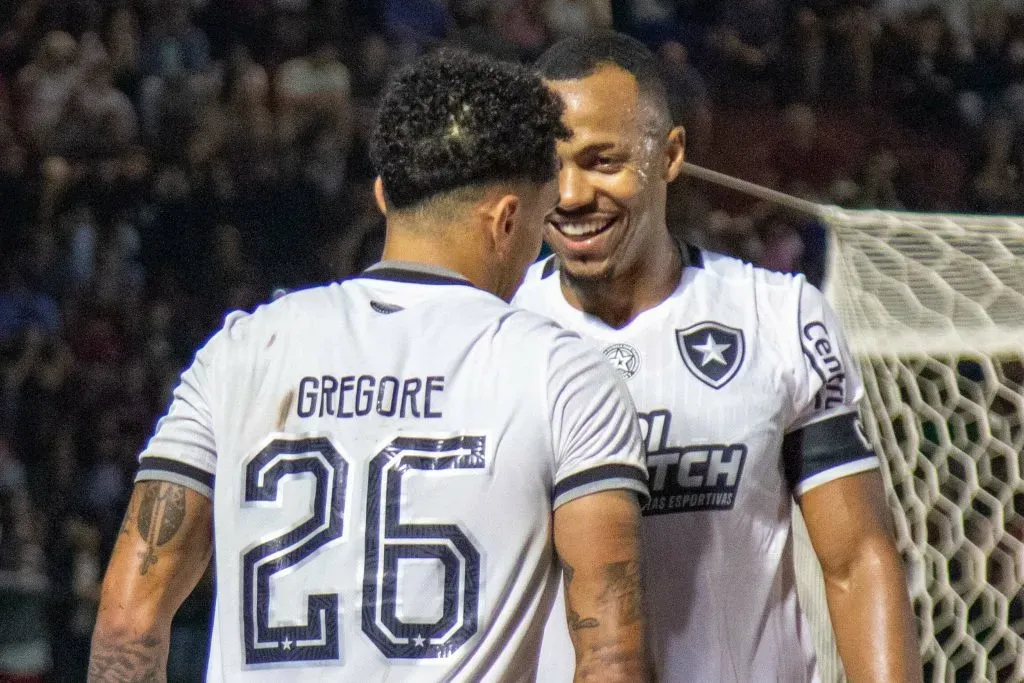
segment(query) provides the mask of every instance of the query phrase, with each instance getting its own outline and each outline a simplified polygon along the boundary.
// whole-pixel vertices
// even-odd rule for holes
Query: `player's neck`
[[[611,327],[618,329],[630,323],[637,315],[658,305],[668,298],[677,287],[685,264],[677,244],[666,230],[663,243],[660,239],[656,249],[652,249],[648,258],[640,259],[632,271],[622,273],[610,280],[584,281],[572,280],[562,276],[562,291],[568,302],[574,307],[598,318]]]
[[[463,277],[478,288],[498,294],[492,275],[480,256],[468,248],[469,244],[453,245],[432,236],[419,236],[406,231],[395,231],[389,230],[382,254],[382,261],[399,261],[436,266],[450,271]]]

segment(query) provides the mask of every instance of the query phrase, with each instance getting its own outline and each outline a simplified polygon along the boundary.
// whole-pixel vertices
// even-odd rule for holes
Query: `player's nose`
[[[587,180],[586,174],[572,164],[564,164],[559,173],[559,201],[558,208],[563,211],[570,211],[577,210],[592,203],[595,195],[593,188]]]

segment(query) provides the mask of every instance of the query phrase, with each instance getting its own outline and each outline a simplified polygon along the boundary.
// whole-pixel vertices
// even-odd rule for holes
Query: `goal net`
[[[883,470],[918,625],[926,682],[1024,681],[1024,442],[1024,218],[926,214],[822,208],[821,215],[830,227],[829,264],[826,294],[843,322],[863,374],[867,400],[861,411],[865,428],[886,464]],[[842,680],[841,666],[835,652],[818,566],[797,518],[796,551],[801,593],[815,632],[824,680]]]

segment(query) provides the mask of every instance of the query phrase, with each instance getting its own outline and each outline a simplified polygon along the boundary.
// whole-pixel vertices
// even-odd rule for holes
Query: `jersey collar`
[[[385,260],[371,266],[355,277],[362,278],[421,284],[444,285],[458,285],[474,287],[472,283],[459,273],[446,268],[430,264],[416,262],[395,260]]]
[[[684,264],[684,268],[689,267],[700,268],[704,267],[702,251],[699,248],[687,242],[676,240],[677,245],[683,258]]]
[[[631,334],[652,320],[659,321],[661,313],[672,301],[684,295],[684,291],[696,275],[698,269],[704,269],[703,251],[687,242],[674,239],[683,262],[679,281],[674,289],[665,299],[654,306],[641,312],[624,327],[616,328],[610,326],[598,317],[585,312],[573,306],[566,300],[558,277],[553,278],[550,285],[556,293],[552,295],[551,300],[559,311],[554,317],[559,320],[569,320],[573,321],[568,327],[579,330],[586,329],[590,335],[603,339],[613,339]],[[545,264],[542,273],[542,281],[546,281],[547,276],[558,271],[557,256],[551,256],[552,261],[556,263],[549,272],[549,264]]]

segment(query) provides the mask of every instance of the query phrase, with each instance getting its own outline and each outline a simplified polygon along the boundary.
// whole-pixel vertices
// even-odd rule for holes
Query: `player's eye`
[[[600,155],[595,160],[594,167],[598,170],[604,172],[616,172],[621,169],[623,163],[621,159],[615,157]]]

